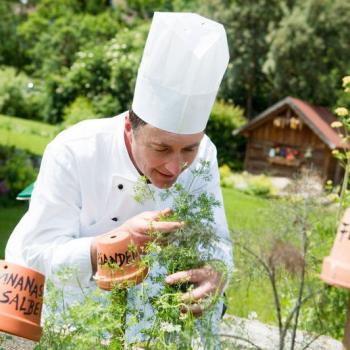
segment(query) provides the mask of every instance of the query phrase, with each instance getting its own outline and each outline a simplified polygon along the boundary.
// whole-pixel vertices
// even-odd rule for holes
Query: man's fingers
[[[166,277],[165,281],[170,284],[173,284],[181,282],[188,282],[199,283],[205,280],[207,280],[210,276],[211,271],[207,269],[203,268],[198,268],[200,269],[194,269],[186,271],[180,271]]]
[[[213,293],[214,287],[211,282],[205,282],[205,283],[190,291],[183,294],[182,299],[185,303],[191,303],[200,299],[203,299],[207,297]]]
[[[180,222],[154,221],[153,220],[150,224],[149,231],[154,232],[173,232],[183,227],[184,225],[184,223]]]
[[[160,217],[164,216],[168,216],[171,215],[172,211],[170,208],[167,208],[160,211],[151,211],[147,212],[147,216],[148,215],[150,220],[153,220],[158,221]]]
[[[165,209],[160,212],[162,214],[160,215],[167,216],[168,216],[172,214],[172,210],[169,208],[167,208]]]
[[[192,305],[185,305],[181,306],[180,312],[181,311],[183,313],[188,313],[188,312],[192,313],[195,317],[198,317],[202,315],[203,313],[203,308],[198,304],[194,304]]]

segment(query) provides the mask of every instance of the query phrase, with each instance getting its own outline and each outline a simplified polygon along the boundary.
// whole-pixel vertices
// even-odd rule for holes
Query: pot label
[[[44,284],[38,283],[35,279],[30,277],[12,273],[2,273],[0,276],[0,283],[1,287],[0,296],[0,303],[10,305],[15,308],[16,311],[20,311],[25,315],[40,315],[41,311],[42,300],[44,289]]]
[[[100,252],[97,254],[98,264],[102,266],[102,265],[109,264],[116,264],[120,267],[124,265],[130,264],[132,262],[138,257],[138,254],[132,251],[127,251],[124,253],[115,253],[114,256],[107,256],[107,255]]]

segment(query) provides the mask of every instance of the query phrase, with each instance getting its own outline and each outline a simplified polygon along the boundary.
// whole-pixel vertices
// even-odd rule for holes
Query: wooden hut
[[[332,180],[336,183],[340,182],[343,172],[339,163],[332,154],[333,150],[345,147],[336,130],[329,125],[338,119],[325,107],[315,106],[296,98],[287,97],[263,112],[237,131],[248,138],[244,166],[245,170],[252,173],[265,173],[270,175],[291,177],[305,167],[314,169],[324,181]]]

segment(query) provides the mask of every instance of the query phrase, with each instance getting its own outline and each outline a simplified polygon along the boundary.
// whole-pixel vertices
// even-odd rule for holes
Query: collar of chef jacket
[[[124,140],[124,120],[126,112],[111,119],[112,125],[116,125],[116,130],[109,154],[109,158],[99,163],[100,165],[107,164],[106,168],[109,173],[106,178],[104,173],[104,177],[109,183],[105,193],[100,194],[106,198],[97,198],[89,203],[87,210],[82,210],[81,221],[81,234],[91,236],[104,233],[109,231],[123,223],[130,218],[146,210],[163,209],[168,203],[159,203],[158,196],[156,196],[156,201],[148,200],[142,203],[136,202],[134,198],[134,186],[141,177],[130,158]],[[96,212],[96,200],[104,208],[97,208],[97,211],[100,211],[99,215],[90,214]],[[159,191],[155,186],[149,184],[150,189],[156,192]],[[91,183],[88,187],[93,186]],[[87,187],[86,191],[90,190]]]

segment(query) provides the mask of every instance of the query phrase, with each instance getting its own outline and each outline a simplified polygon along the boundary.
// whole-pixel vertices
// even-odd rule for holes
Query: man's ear
[[[127,115],[125,117],[125,131],[126,133],[130,133],[132,131],[132,127],[129,117],[129,113],[127,113]]]

